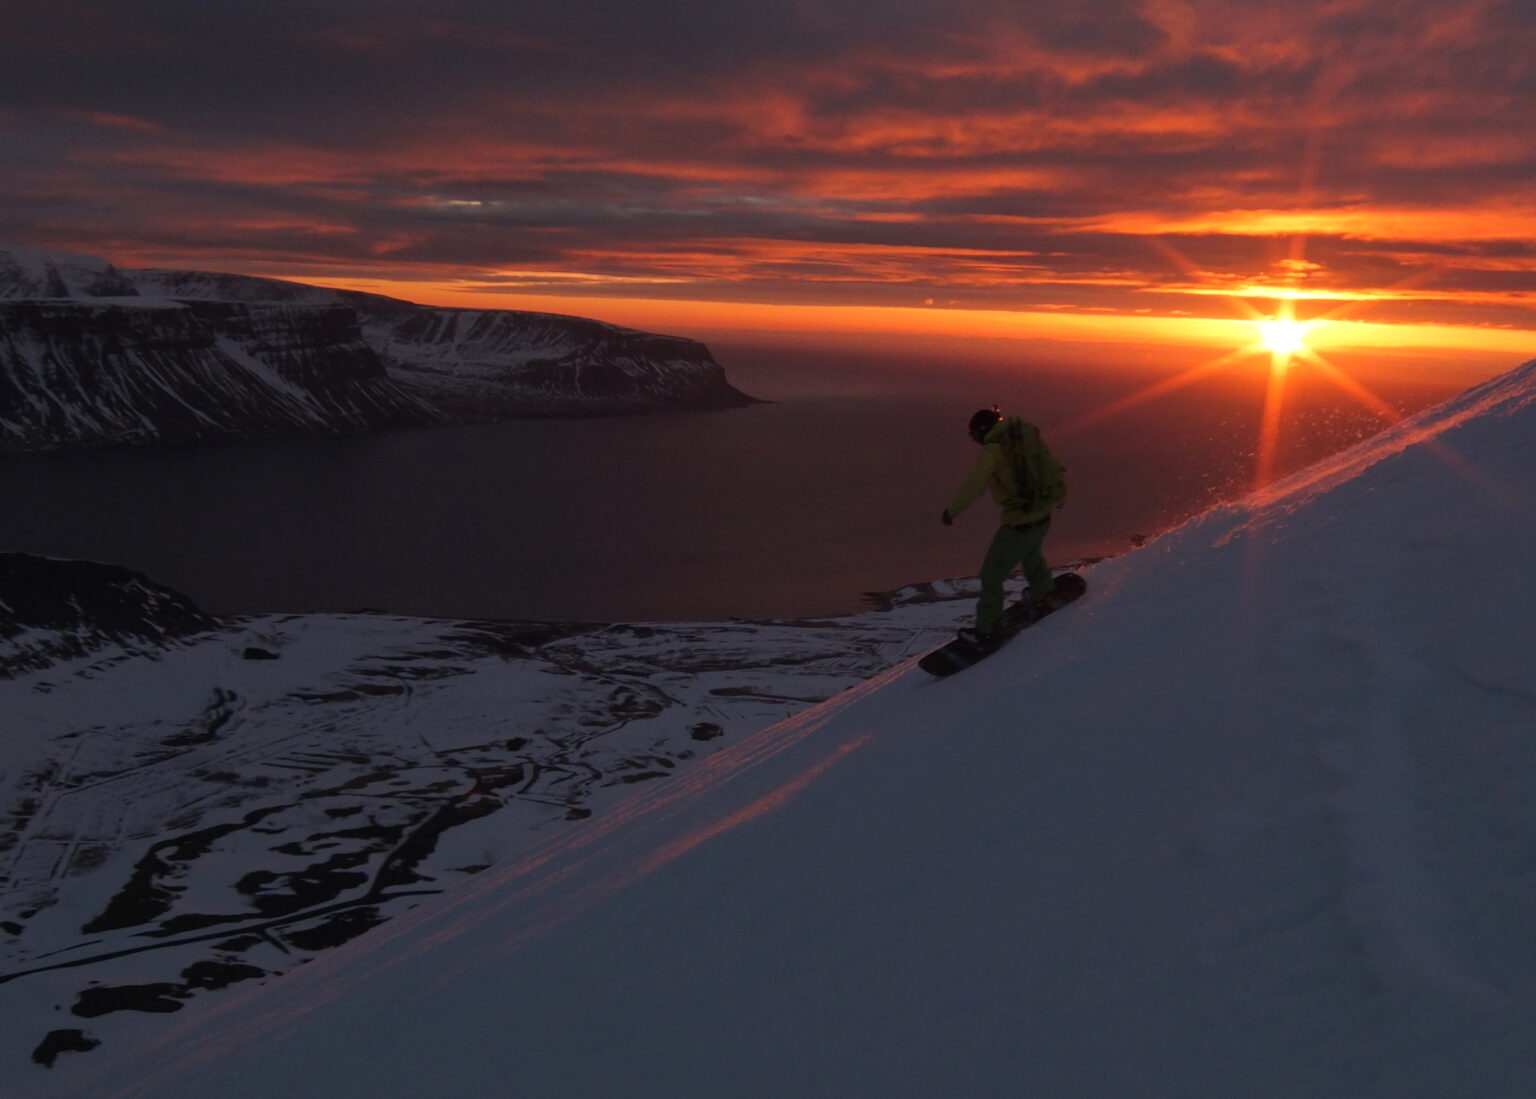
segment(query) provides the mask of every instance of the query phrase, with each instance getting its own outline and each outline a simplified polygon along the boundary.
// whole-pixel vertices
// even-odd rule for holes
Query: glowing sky
[[[1536,11],[1530,0],[1023,0],[650,0],[272,0],[259,4],[149,0],[0,0],[0,240],[102,255],[124,265],[233,270],[366,286],[421,300],[550,307],[603,316],[603,300],[733,303],[745,324],[752,304],[960,309],[1090,318],[1241,317],[1224,295],[1298,297],[1298,318],[1337,308],[1364,321],[1536,329]]]

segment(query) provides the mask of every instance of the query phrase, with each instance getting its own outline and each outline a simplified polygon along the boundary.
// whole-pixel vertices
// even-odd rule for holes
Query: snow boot
[[[957,630],[956,639],[961,643],[980,651],[989,651],[997,646],[1002,639],[1000,631],[987,634],[980,633],[973,627],[965,627]]]

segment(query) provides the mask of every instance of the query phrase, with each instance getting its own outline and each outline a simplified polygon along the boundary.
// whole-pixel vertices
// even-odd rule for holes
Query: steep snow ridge
[[[1248,498],[1242,506],[1256,512],[1259,524],[1276,522],[1318,496],[1361,476],[1372,466],[1400,454],[1409,447],[1421,446],[1461,476],[1471,490],[1486,494],[1495,506],[1508,506],[1510,498],[1490,475],[1459,453],[1450,437],[1461,424],[1476,419],[1501,420],[1520,414],[1536,397],[1536,385],[1529,385],[1532,363],[1506,375],[1494,378],[1439,406],[1395,425],[1332,458],[1292,474]]]
[[[1093,568],[1088,597],[958,678],[932,682],[910,665],[715,755],[682,784],[655,787],[623,806],[623,826],[563,836],[536,857],[487,871],[463,894],[423,908],[267,987],[232,994],[208,1023],[107,1073],[115,1094],[235,1096],[413,1095],[435,1087],[491,1095],[508,1084],[534,1095],[933,1096],[1172,1099],[1524,1097],[1536,1090],[1536,958],[1529,927],[1536,896],[1536,670],[1529,657],[1536,592],[1526,573],[1536,525],[1536,362],[1249,500],[1215,509],[1135,552]]]

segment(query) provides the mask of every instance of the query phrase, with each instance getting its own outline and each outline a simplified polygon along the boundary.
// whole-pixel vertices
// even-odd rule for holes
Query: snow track
[[[1380,980],[1410,995],[1422,992],[1446,997],[1466,1009],[1496,1008],[1503,998],[1465,948],[1467,932],[1460,906],[1438,868],[1445,858],[1424,823],[1431,813],[1416,749],[1445,731],[1424,728],[1419,718],[1425,698],[1444,693],[1440,671],[1412,654],[1396,632],[1378,629],[1376,645],[1362,645],[1355,654],[1363,666],[1358,683],[1363,697],[1347,772],[1348,784],[1341,798],[1350,874],[1347,904]]]

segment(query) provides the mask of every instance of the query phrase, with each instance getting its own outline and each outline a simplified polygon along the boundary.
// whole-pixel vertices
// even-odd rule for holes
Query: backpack
[[[1066,497],[1065,469],[1046,446],[1037,428],[1013,417],[1008,424],[1003,442],[1004,453],[1010,458],[1016,482],[1018,507],[1027,512],[1056,505]]]

